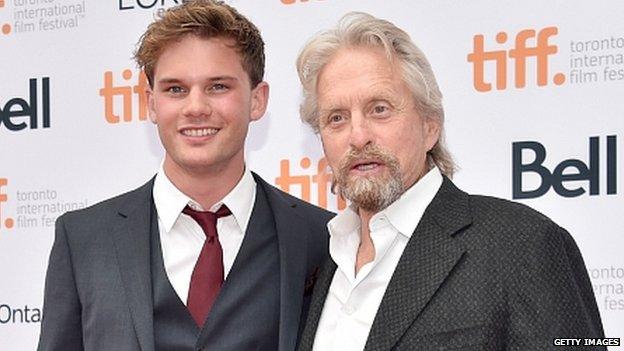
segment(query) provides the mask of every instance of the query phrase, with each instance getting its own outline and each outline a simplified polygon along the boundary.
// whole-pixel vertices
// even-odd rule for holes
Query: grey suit
[[[558,349],[553,344],[553,338],[602,337],[604,333],[590,282],[580,252],[569,234],[543,215],[525,206],[499,199],[468,195],[457,188],[446,177],[440,189],[424,214],[405,250],[390,281],[374,320],[364,350],[540,350]],[[328,258],[317,283],[299,350],[311,350],[326,295],[336,268],[335,263]]]
[[[42,328],[38,350],[116,350],[154,350],[154,332],[152,282],[150,262],[150,241],[157,232],[152,195],[153,180],[138,189],[83,210],[67,213],[57,220],[55,241],[51,252],[46,282]],[[280,351],[294,350],[298,334],[308,309],[311,289],[318,267],[327,257],[327,234],[325,225],[332,214],[288,195],[271,186],[254,174],[259,191],[263,192],[272,211],[276,234],[279,259],[279,326],[278,344]],[[245,325],[220,325],[218,329],[225,335],[245,334]],[[225,287],[212,309],[219,311],[219,300],[229,301]],[[243,305],[263,304],[263,301],[239,301]],[[256,212],[261,209],[254,208],[251,224]],[[254,228],[250,226],[246,233],[254,232]],[[225,328],[237,328],[230,332]]]

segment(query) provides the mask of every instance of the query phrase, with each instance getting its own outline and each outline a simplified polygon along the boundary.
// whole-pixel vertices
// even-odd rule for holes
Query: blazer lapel
[[[291,350],[295,348],[304,291],[304,284],[306,276],[307,248],[306,249],[309,229],[303,225],[304,220],[297,220],[298,215],[294,209],[295,206],[258,176],[253,174],[256,181],[265,191],[275,219],[278,240],[280,261],[280,305],[279,350]]]
[[[331,258],[328,258],[325,263],[322,269],[314,288],[307,319],[297,351],[307,351],[312,350],[313,345],[320,318],[329,289],[337,266]]]
[[[143,351],[154,350],[153,329],[153,303],[151,287],[150,254],[150,235],[157,235],[158,225],[152,198],[153,179],[132,194],[133,195],[118,212],[119,220],[113,228],[113,239],[117,257],[118,266],[127,299],[129,309],[140,346]]]
[[[449,275],[464,253],[464,249],[453,240],[454,234],[471,223],[471,216],[468,195],[458,189],[445,177],[442,186],[425,212],[402,255],[388,286],[370,331],[365,350],[390,350],[413,323],[426,305]]]

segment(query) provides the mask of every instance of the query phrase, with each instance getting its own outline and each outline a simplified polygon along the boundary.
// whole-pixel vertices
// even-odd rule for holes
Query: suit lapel
[[[304,220],[298,218],[299,214],[293,209],[297,206],[290,202],[276,190],[255,174],[253,174],[256,181],[265,192],[273,213],[276,226],[278,241],[280,261],[280,305],[279,350],[293,350],[295,347],[304,291],[304,284],[306,275],[307,249],[308,228],[303,225]]]
[[[442,186],[425,212],[402,255],[388,286],[370,331],[365,350],[390,350],[413,323],[464,254],[464,250],[453,238],[454,234],[471,223],[471,216],[468,195],[459,190],[445,177]]]
[[[132,193],[128,200],[119,211],[118,221],[113,227],[112,235],[117,257],[118,266],[127,299],[129,309],[140,346],[142,350],[154,350],[153,329],[153,306],[151,286],[150,255],[150,235],[158,235],[157,217],[152,199],[153,178],[152,180]]]
[[[298,349],[298,351],[307,351],[311,350],[314,342],[317,328],[327,295],[337,267],[334,261],[330,258],[328,258],[323,267],[315,285],[311,303],[307,318]]]

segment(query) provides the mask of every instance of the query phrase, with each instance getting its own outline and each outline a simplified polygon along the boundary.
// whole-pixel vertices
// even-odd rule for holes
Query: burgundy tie
[[[216,228],[217,218],[224,217],[231,214],[230,210],[223,204],[216,213],[205,211],[205,212],[193,210],[187,205],[182,212],[193,218],[201,227],[206,235],[206,239],[199,255],[191,277],[190,285],[187,302],[187,307],[193,318],[199,327],[202,328],[208,314],[218,294],[224,279],[223,254],[221,245],[219,241]]]

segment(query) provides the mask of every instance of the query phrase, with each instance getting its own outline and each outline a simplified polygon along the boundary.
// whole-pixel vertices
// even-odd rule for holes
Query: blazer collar
[[[112,223],[112,236],[117,258],[119,271],[125,291],[130,313],[141,350],[149,351],[154,350],[153,327],[153,303],[151,287],[150,254],[150,235],[157,235],[158,227],[152,196],[154,177],[149,182],[134,191],[127,194],[124,202],[118,212],[117,222]]]
[[[426,210],[403,254],[390,281],[370,331],[365,350],[391,349],[415,320],[443,282],[447,279],[455,265],[459,262],[465,251],[454,239],[455,234],[472,223],[472,217],[468,195],[457,188],[448,178],[444,177],[443,184],[433,200]]]
[[[327,294],[337,267],[336,263],[329,257],[324,264],[314,287],[308,315],[301,337],[297,351],[308,351],[312,350],[316,332]]]

